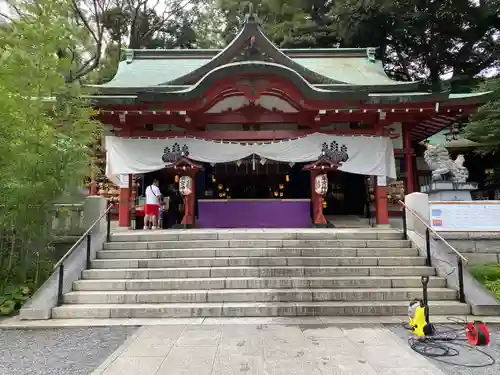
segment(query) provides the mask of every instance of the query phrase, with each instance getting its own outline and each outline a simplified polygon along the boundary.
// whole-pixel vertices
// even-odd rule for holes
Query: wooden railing
[[[53,234],[61,236],[80,236],[84,233],[86,229],[84,225],[84,209],[83,204],[55,204],[53,208],[51,217]]]

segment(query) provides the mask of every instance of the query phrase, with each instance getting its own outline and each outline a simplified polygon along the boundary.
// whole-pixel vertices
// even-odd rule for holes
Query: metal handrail
[[[113,206],[109,205],[105,212],[89,227],[85,233],[81,235],[81,236],[75,243],[65,254],[56,264],[53,268],[54,270],[58,268],[73,252],[83,241],[87,235],[91,234],[90,233],[95,227],[110,210]]]
[[[407,232],[406,209],[423,224],[426,228],[426,252],[427,256],[426,263],[427,266],[431,266],[432,262],[431,253],[431,243],[430,234],[431,232],[445,244],[454,252],[457,257],[458,278],[459,288],[459,300],[462,304],[466,302],[464,288],[464,279],[463,272],[464,262],[468,264],[468,260],[457,250],[450,244],[422,218],[412,209],[407,206],[403,201],[399,200],[399,204],[401,204],[403,208],[403,228],[404,238],[407,239]]]
[[[53,269],[59,269],[58,282],[58,292],[57,305],[60,306],[63,304],[64,268],[64,262],[78,247],[82,243],[85,238],[87,239],[86,254],[86,262],[87,270],[91,265],[91,232],[102,219],[106,216],[107,220],[106,237],[106,241],[109,242],[110,240],[111,213],[112,205],[108,203],[108,206],[104,213],[102,213],[75,243],[64,255],[56,264]]]
[[[405,203],[400,200],[399,202],[405,209],[409,211],[430,231],[444,243],[459,257],[468,264],[468,259],[466,258],[457,250],[450,244],[436,231],[428,224],[412,209],[408,207]]]

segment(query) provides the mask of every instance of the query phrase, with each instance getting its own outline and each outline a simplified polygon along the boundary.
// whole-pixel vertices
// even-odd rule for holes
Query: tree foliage
[[[75,64],[72,55],[58,55],[59,50],[75,50],[76,44],[75,35],[81,35],[84,27],[75,23],[69,16],[72,12],[72,2],[65,0],[39,0],[35,3],[18,4],[18,9],[24,16],[12,21],[0,31],[0,173],[2,177],[0,181],[0,296],[3,290],[12,297],[4,300],[0,306],[0,312],[8,313],[13,304],[12,296],[23,297],[18,292],[21,285],[30,284],[32,288],[43,280],[44,272],[50,271],[50,253],[48,247],[52,237],[48,214],[55,200],[81,184],[85,175],[89,172],[90,152],[88,145],[94,141],[99,131],[98,123],[92,120],[93,112],[81,98],[82,91],[77,83],[69,83],[67,79]]]
[[[487,184],[497,187],[500,186],[500,78],[496,78],[487,80],[477,88],[480,91],[490,91],[490,101],[479,108],[478,112],[472,115],[464,131],[464,136],[468,139],[477,142],[481,145],[477,151],[483,154],[490,154],[493,162],[493,173],[489,174]]]
[[[450,83],[456,87],[466,84],[469,88],[474,85],[474,77],[485,70],[497,68],[499,63],[500,2],[496,0],[471,1],[467,0],[297,0],[290,1],[274,0],[240,2],[235,0],[220,0],[220,6],[225,19],[227,40],[234,36],[248,6],[252,4],[262,21],[265,31],[273,41],[283,47],[317,48],[352,47],[379,47],[379,55],[384,60],[387,72],[399,80],[424,79],[437,90],[441,88],[442,75],[452,76]]]

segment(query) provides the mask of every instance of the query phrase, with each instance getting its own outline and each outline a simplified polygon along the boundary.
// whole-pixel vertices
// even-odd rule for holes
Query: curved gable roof
[[[283,78],[289,80],[306,96],[318,99],[368,100],[368,91],[359,90],[355,91],[335,91],[318,88],[312,85],[293,69],[274,63],[259,61],[247,61],[245,62],[231,63],[221,66],[219,66],[208,73],[193,86],[181,90],[173,91],[164,91],[161,86],[152,87],[148,90],[143,91],[139,93],[139,100],[152,101],[166,99],[170,96],[175,97],[181,97],[185,99],[196,98],[202,96],[207,89],[214,83],[227,77],[237,76],[241,74],[263,73],[269,73]]]
[[[255,16],[247,16],[245,24],[236,37],[222,50],[127,50],[127,60],[120,62],[117,73],[111,81],[99,86],[103,88],[140,88],[156,86],[180,86],[193,85],[214,69],[229,64],[242,57],[244,61],[270,61],[296,71],[310,83],[321,85],[384,86],[394,91],[407,91],[418,90],[419,82],[397,82],[386,75],[381,61],[375,60],[373,48],[329,49],[278,49],[263,33]],[[247,56],[240,56],[249,52],[250,48],[254,53]]]

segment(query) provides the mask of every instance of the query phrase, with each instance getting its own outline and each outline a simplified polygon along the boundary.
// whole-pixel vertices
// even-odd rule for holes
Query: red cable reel
[[[470,345],[479,346],[484,346],[488,345],[490,341],[490,337],[489,332],[486,326],[483,322],[479,321],[472,322],[466,322],[466,336],[467,340]]]

